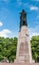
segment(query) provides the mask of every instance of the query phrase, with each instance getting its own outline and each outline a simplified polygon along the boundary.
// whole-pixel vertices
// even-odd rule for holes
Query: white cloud
[[[39,7],[35,6],[30,6],[30,10],[35,10],[36,12],[39,8]]]
[[[0,27],[4,25],[3,24],[0,20]]]
[[[39,31],[38,28],[39,30],[39,25],[33,28],[29,28],[30,39],[32,38],[30,37],[37,35],[35,36],[39,35]]]
[[[12,32],[11,31],[7,29],[2,29],[4,30],[0,31],[0,35],[1,37],[5,37],[6,39],[6,37],[10,37]]]

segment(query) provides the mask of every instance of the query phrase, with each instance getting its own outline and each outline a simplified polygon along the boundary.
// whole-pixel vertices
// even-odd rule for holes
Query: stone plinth
[[[17,51],[16,58],[15,62],[17,63],[18,62],[23,63],[27,62],[32,63],[33,61],[32,60],[32,56],[31,49],[29,36],[28,27],[27,26],[23,26],[22,25],[21,30],[18,35],[18,40]]]

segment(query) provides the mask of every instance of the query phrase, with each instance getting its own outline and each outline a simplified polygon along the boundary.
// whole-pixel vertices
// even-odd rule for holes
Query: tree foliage
[[[8,62],[13,62],[16,56],[16,52],[17,44],[17,38],[16,37],[12,38],[6,38],[0,37],[0,61],[4,59],[5,58],[6,58],[10,61]]]
[[[16,53],[17,45],[17,39],[18,41],[17,37],[11,38],[6,38],[0,37],[0,61],[4,60],[5,58],[9,60],[9,62],[13,62],[16,57]],[[31,44],[32,52],[32,56],[35,61],[35,62],[39,62],[39,36],[33,36],[31,39]]]
[[[39,36],[33,36],[31,40],[31,44],[32,52],[33,60],[34,58],[35,62],[39,62]]]

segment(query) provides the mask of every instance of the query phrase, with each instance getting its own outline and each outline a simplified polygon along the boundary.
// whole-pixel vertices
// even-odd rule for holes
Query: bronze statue
[[[24,8],[21,13],[19,14],[21,14],[20,19],[20,29],[21,31],[21,26],[27,26],[27,22],[26,18],[27,20],[26,15],[26,11],[25,13]]]

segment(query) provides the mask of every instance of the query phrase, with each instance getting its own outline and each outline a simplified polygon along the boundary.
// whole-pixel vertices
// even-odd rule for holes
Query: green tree
[[[39,62],[39,36],[33,36],[31,40],[31,44],[32,52],[33,60],[34,58],[35,62]]]
[[[12,38],[6,38],[0,37],[0,61],[4,59],[5,58],[6,58],[10,61],[8,62],[13,62],[16,57],[16,53],[17,43],[17,38],[16,37]]]
[[[10,61],[8,62],[14,62],[15,57],[16,59],[16,55],[17,43],[17,39],[18,41],[17,37],[11,38],[6,38],[0,37],[0,61],[4,59],[5,58],[6,58]],[[32,56],[35,61],[35,62],[39,62],[39,36],[33,36],[31,39],[31,44],[32,52]]]

